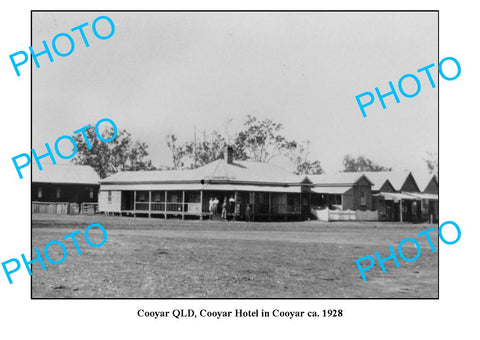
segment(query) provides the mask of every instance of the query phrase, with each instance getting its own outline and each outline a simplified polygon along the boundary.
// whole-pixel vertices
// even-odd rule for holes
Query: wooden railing
[[[167,202],[168,203],[162,202],[135,202],[135,210],[141,212],[167,212],[174,213],[172,212],[183,213],[201,213],[201,203],[185,203],[171,202],[173,203]],[[150,204],[150,209],[148,208]]]
[[[151,205],[151,210],[156,212],[157,211],[165,211],[165,203],[163,202],[152,202]]]
[[[142,202],[140,203],[141,202],[136,202],[135,206],[135,210],[140,211],[147,211],[149,210],[148,205],[149,207],[149,203]]]

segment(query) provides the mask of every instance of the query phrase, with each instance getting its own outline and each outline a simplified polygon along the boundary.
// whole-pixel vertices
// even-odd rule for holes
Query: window
[[[94,195],[94,189],[91,187],[90,186],[89,193],[89,198],[92,199],[93,199]]]
[[[42,187],[38,187],[37,194],[37,196],[38,198],[42,198],[43,193],[43,189]]]
[[[108,193],[108,203],[111,203],[112,201],[112,191],[109,190]]]
[[[147,197],[147,192],[143,191],[137,191],[136,200],[136,201],[141,202],[145,202]]]
[[[161,202],[162,200],[162,196],[165,196],[161,194],[164,194],[160,192],[153,192],[153,201],[156,202]]]
[[[360,192],[360,202],[361,206],[366,206],[366,196],[367,196],[365,191],[361,191],[363,192]]]
[[[61,195],[61,187],[56,187],[56,198],[59,199],[60,199]]]
[[[330,204],[333,205],[342,205],[342,195],[340,194],[333,194],[331,195],[330,196]]]

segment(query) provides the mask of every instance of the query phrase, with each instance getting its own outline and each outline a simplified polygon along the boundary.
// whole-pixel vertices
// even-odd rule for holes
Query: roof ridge
[[[217,162],[217,163],[214,168],[212,172],[208,177],[213,178],[218,168],[220,163],[222,163],[222,159],[219,159],[213,162]],[[225,167],[224,170],[226,173]]]
[[[220,163],[221,163],[227,178],[231,179],[230,178],[229,173],[225,165],[225,164],[224,160],[220,160],[219,164]]]

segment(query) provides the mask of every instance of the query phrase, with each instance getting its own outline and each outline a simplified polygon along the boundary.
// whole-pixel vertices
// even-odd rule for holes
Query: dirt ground
[[[33,264],[32,298],[438,298],[438,226],[377,222],[321,222],[317,221],[265,223],[206,221],[187,221],[103,216],[61,215],[34,214],[32,229],[32,243],[43,255],[45,245],[52,240],[61,240],[67,248],[67,259],[57,266],[46,261],[47,270],[42,270],[38,263]],[[383,274],[378,263],[366,273],[367,281],[362,280],[355,260],[368,255],[374,257],[377,250],[384,258],[389,255],[389,244],[395,249],[400,264],[397,268],[393,260],[385,262],[387,272]],[[91,223],[99,223],[107,229],[108,239],[103,246],[94,249],[86,243],[83,231]],[[406,237],[417,239],[421,246],[421,255],[415,262],[405,262],[398,254],[398,243]],[[430,234],[437,252],[432,253],[425,237],[417,237],[418,233],[432,227],[436,230]],[[76,238],[82,253],[78,254],[71,240],[62,240],[64,236],[77,230],[83,230]],[[56,261],[62,258],[61,248],[55,245],[49,249],[49,256]],[[405,256],[413,258],[417,249],[409,241],[403,248]],[[89,234],[93,242],[100,242],[103,234],[97,229],[93,229]]]

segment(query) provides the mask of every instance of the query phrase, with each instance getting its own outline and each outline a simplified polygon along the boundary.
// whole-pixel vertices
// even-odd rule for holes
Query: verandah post
[[[151,200],[151,189],[149,192],[148,210],[149,210],[148,214],[148,218],[151,218],[151,203],[152,205]]]
[[[268,221],[271,221],[272,216],[272,212],[271,197],[271,192],[269,192],[268,195],[269,195],[269,199],[268,214]]]
[[[134,189],[134,219],[136,216],[136,192]]]
[[[181,207],[182,213],[182,220],[184,220],[185,214],[185,192],[183,189],[182,194],[182,209]]]
[[[400,213],[399,211],[400,215],[400,222],[403,222],[403,210],[402,203],[402,199],[400,199],[399,207]]]
[[[167,190],[165,190],[165,197],[164,212],[164,218],[166,221],[167,217]]]
[[[303,210],[302,212],[303,208],[302,210],[303,206],[303,201],[302,192],[300,192],[300,215],[299,220],[302,220]]]
[[[203,220],[203,190],[200,190],[200,220]]]

